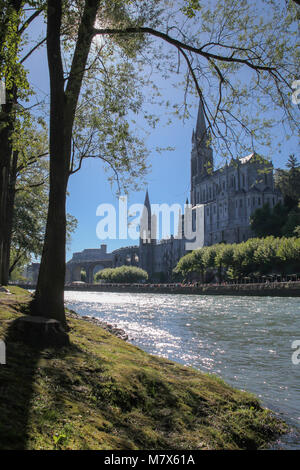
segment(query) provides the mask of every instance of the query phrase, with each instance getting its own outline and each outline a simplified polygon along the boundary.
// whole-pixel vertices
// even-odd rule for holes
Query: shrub
[[[132,283],[137,282],[144,281],[148,280],[148,276],[147,272],[140,268],[132,266],[122,266],[115,268],[109,268],[99,271],[95,276],[96,281],[102,280],[113,283]]]

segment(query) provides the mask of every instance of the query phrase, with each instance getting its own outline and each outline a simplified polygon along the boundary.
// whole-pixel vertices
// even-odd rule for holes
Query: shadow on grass
[[[6,352],[6,365],[0,366],[0,449],[25,449],[27,437],[27,426],[33,390],[33,385],[35,373],[41,350],[36,348],[32,348],[20,342],[15,340],[15,321],[13,321],[9,327],[5,336]]]
[[[52,349],[40,347],[34,347],[26,344],[21,341],[16,333],[16,324],[18,320],[14,320],[8,328],[4,339],[6,346],[6,364],[0,366],[0,450],[22,450],[28,448],[30,412],[35,400],[39,393],[37,376],[38,368],[38,363],[42,355],[49,351],[49,353],[64,355],[65,348],[61,349]]]

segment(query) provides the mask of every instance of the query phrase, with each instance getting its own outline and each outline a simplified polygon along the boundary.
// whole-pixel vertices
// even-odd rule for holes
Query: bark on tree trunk
[[[48,214],[45,239],[38,281],[34,300],[32,304],[32,313],[36,315],[55,319],[61,322],[64,327],[66,324],[64,305],[65,264],[66,226],[66,208],[65,210],[67,181],[66,172],[64,166],[64,161],[60,152],[57,158],[53,158],[50,167],[50,189]],[[57,134],[56,139],[61,141]]]
[[[0,285],[7,285],[8,281],[9,265],[8,241],[9,233],[9,209],[8,205],[9,199],[9,185],[12,150],[12,134],[14,126],[13,106],[13,102],[10,97],[9,102],[2,107],[5,114],[4,122],[3,123],[5,127],[0,134],[0,212]]]
[[[13,225],[14,206],[16,190],[17,167],[18,159],[18,152],[14,150],[12,159],[11,166],[9,181],[8,194],[7,203],[6,226],[6,238],[4,242],[4,251],[6,255],[4,262],[4,275],[8,281],[9,280],[10,272],[10,255],[12,235]]]
[[[8,284],[9,268],[9,257],[7,237],[9,236],[9,222],[7,219],[7,208],[9,185],[9,180],[12,151],[12,144],[11,139],[14,128],[15,118],[13,110],[13,106],[17,101],[17,87],[13,85],[9,92],[6,89],[6,104],[0,106],[2,113],[0,139],[0,284]],[[19,15],[22,4],[22,0],[12,0],[7,3],[5,10],[1,19],[0,36],[1,45],[5,44],[7,35],[9,32],[11,21],[15,14]],[[5,60],[3,55],[0,55],[0,67],[3,67]],[[18,30],[20,17],[18,16],[16,27]]]
[[[31,306],[32,314],[58,320],[66,327],[66,322],[64,306],[65,262],[66,228],[66,195],[70,166],[72,132],[76,108],[88,55],[93,35],[93,29],[100,0],[86,0],[78,35],[77,41],[66,91],[64,91],[64,79],[60,45],[60,33],[62,9],[60,0],[48,0],[47,47],[50,81],[50,189],[48,214],[45,239],[38,281],[35,296]]]
[[[69,167],[68,156],[65,151],[65,103],[63,70],[60,46],[60,35],[62,8],[61,0],[48,0],[47,48],[50,82],[50,134],[49,138],[50,158],[50,184],[48,214],[44,244],[36,292],[31,307],[33,315],[56,319],[66,326],[64,306],[65,258],[66,230],[66,195]]]

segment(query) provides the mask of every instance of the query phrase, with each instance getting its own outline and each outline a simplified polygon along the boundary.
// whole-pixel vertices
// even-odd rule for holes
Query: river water
[[[293,364],[292,359],[293,350],[292,345],[293,341],[300,340],[300,302],[298,298],[176,295],[133,293],[119,293],[67,291],[65,295],[67,306],[82,315],[91,315],[124,329],[128,335],[131,342],[151,354],[159,355],[206,372],[213,372],[235,387],[255,393],[261,400],[264,405],[278,413],[292,427],[292,431],[280,439],[272,448],[300,449],[300,365]]]

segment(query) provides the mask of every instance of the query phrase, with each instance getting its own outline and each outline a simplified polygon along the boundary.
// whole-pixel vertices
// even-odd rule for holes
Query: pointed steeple
[[[192,135],[192,143],[194,143],[195,139],[195,132],[193,128]]]
[[[211,146],[209,145],[210,137],[206,124],[203,101],[200,98],[197,120],[195,131],[192,138],[193,140],[191,155],[191,196],[190,200],[192,205],[196,205],[196,192],[199,194],[197,186],[200,180],[212,173],[214,167],[213,164],[213,152]]]
[[[144,205],[147,209],[150,214],[151,214],[151,208],[149,196],[148,192],[148,188],[147,187],[145,198]]]
[[[145,197],[144,205],[141,217],[140,224],[140,237],[144,242],[149,243],[150,243],[151,239],[151,206],[148,191],[148,189],[147,189]]]
[[[206,147],[206,143],[208,139],[208,137],[205,119],[203,104],[202,100],[200,99],[197,118],[196,131],[195,133],[197,141],[200,146]]]

